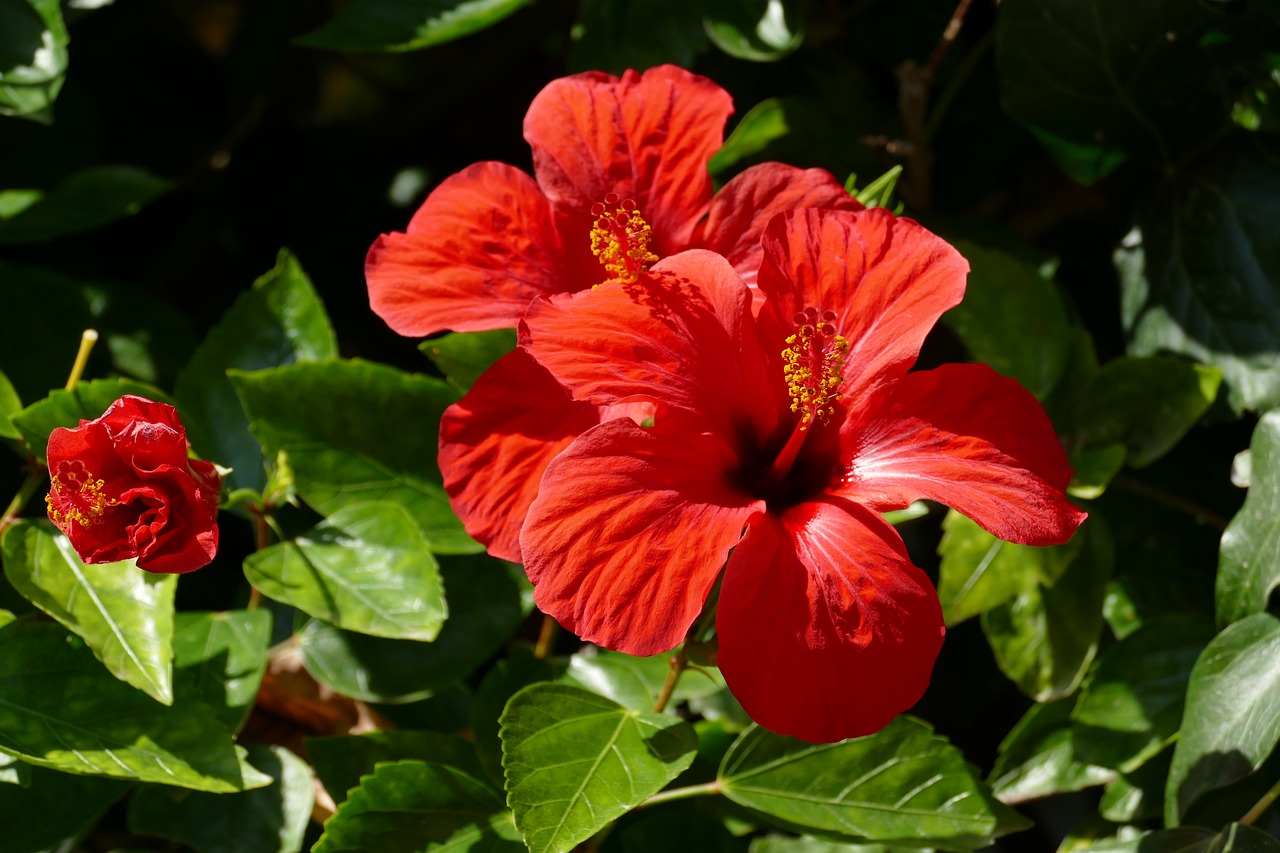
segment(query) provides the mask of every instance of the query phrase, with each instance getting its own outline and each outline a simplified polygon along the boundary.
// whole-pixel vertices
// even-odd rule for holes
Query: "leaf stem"
[[[1229,523],[1229,519],[1186,498],[1165,491],[1159,488],[1120,473],[1112,481],[1112,485],[1118,489],[1150,499],[1154,502],[1190,515],[1212,526],[1220,531],[1225,531]]]
[[[549,654],[559,626],[555,619],[549,615],[544,614],[534,651],[535,658],[541,660],[546,658]]]
[[[82,334],[77,354],[65,386],[65,390],[70,391],[74,389],[82,376],[91,353],[99,337],[99,333],[93,329],[85,329]]]
[[[0,534],[17,520],[19,514],[44,481],[44,469],[33,462],[24,481],[0,518]]]
[[[1246,814],[1237,821],[1239,824],[1249,825],[1253,824],[1280,796],[1280,780],[1278,780],[1259,800]]]
[[[671,657],[669,669],[665,682],[655,702],[653,709],[653,713],[662,713],[668,705],[680,677],[688,665],[685,647],[682,645],[678,651]]]
[[[722,790],[720,781],[716,780],[708,783],[661,791],[638,805],[637,809],[666,802],[699,796],[720,794]]]

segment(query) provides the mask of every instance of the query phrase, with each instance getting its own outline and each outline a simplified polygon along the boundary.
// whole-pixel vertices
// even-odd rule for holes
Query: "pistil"
[[[596,218],[591,234],[591,250],[609,273],[609,279],[633,283],[647,267],[659,259],[649,248],[652,234],[651,228],[640,214],[632,199],[620,199],[616,193],[608,193],[603,203],[596,203],[592,208],[592,213]]]
[[[782,352],[783,372],[791,402],[790,411],[800,414],[795,427],[770,468],[769,477],[772,482],[782,482],[789,473],[810,430],[816,424],[827,425],[835,410],[834,403],[841,398],[842,371],[850,346],[847,340],[837,332],[834,322],[837,318],[834,312],[811,307],[793,316],[795,332],[786,338],[786,347]]]

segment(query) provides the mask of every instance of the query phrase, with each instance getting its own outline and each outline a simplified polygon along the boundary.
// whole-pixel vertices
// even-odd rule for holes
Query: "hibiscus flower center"
[[[620,199],[616,193],[608,193],[603,202],[594,204],[591,211],[596,218],[591,233],[591,250],[608,272],[610,280],[633,282],[658,258],[649,248],[652,235],[651,228],[640,214],[633,199]]]
[[[104,493],[104,481],[93,477],[81,459],[60,461],[56,471],[51,472],[51,490],[46,499],[51,519],[55,524],[62,526],[69,522],[75,522],[85,526],[90,526],[99,522],[107,509],[119,502]]]
[[[782,482],[790,472],[810,428],[816,424],[827,425],[835,411],[834,403],[842,397],[840,389],[843,379],[843,369],[850,347],[848,340],[838,332],[834,324],[836,313],[811,307],[793,317],[795,331],[785,339],[786,347],[782,350],[783,372],[791,402],[790,410],[800,415],[791,435],[771,466],[769,479],[776,483]]]

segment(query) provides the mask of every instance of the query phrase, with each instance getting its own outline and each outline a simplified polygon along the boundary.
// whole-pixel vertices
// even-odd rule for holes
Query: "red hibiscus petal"
[[[902,507],[919,498],[933,499],[959,510],[1001,539],[1022,544],[1047,545],[1064,543],[1088,515],[1067,501],[1064,492],[1072,473],[1062,447],[1046,414],[1033,396],[1017,383],[982,364],[953,364],[907,375],[880,398],[864,420],[847,422],[842,433],[847,458],[853,460],[839,493],[851,499],[883,509]]]
[[[600,278],[595,269],[577,271],[566,258],[549,203],[530,176],[506,164],[487,162],[474,165],[446,179],[431,193],[410,223],[407,233],[382,234],[368,252],[365,269],[371,307],[396,333],[421,337],[448,329],[468,331],[515,327],[531,300],[540,295],[587,287]],[[589,237],[583,233],[584,247],[589,245]]]
[[[682,641],[749,517],[763,509],[763,502],[741,492],[729,480],[738,458],[715,436],[639,426],[621,418],[590,429],[549,465],[521,535],[521,549],[539,608],[585,640],[636,656],[668,651]]]
[[[599,410],[591,404],[573,401],[562,387],[525,352],[517,350],[503,357],[477,381],[465,397],[445,411],[440,428],[439,466],[453,507],[470,536],[485,545],[492,556],[520,563],[519,532],[547,464],[582,432],[600,422]]]
[[[922,697],[945,632],[938,598],[925,574],[911,563],[897,534],[881,517],[860,506],[832,499],[795,506],[780,516],[772,514],[753,520],[726,571],[717,610],[718,661],[730,690],[753,719],[770,730],[816,743],[875,733]]]
[[[646,276],[633,283],[614,282],[571,296],[541,301],[531,306],[522,327],[521,344],[577,398],[603,405],[640,396],[700,414],[709,429],[728,435],[745,423],[757,423],[760,435],[767,435],[777,414],[774,406],[747,407],[769,384],[767,362],[754,331],[750,308],[750,293],[723,258],[705,250],[692,250],[662,261]],[[775,384],[781,389],[781,373]]]
[[[640,212],[654,230],[654,249],[661,257],[689,246],[695,224],[703,216],[712,191],[706,162],[721,147],[724,125],[733,108],[729,95],[712,81],[668,64],[643,72],[627,71],[621,79],[595,71],[553,81],[534,98],[524,121],[524,136],[533,149],[534,170],[539,184],[558,211],[583,216],[577,223],[585,239],[590,227],[589,209],[611,192],[635,201]]]
[[[792,332],[792,316],[810,307],[834,312],[836,329],[849,341],[850,349],[845,360],[843,393],[851,408],[860,408],[877,387],[905,373],[914,362],[925,337],[942,313],[957,304],[963,296],[968,264],[953,247],[912,220],[894,216],[886,210],[878,208],[854,212],[807,209],[787,213],[770,221],[763,239],[764,260],[757,283],[768,301],[760,316],[769,337],[784,337]]]
[[[822,169],[803,169],[783,164],[770,162],[751,167],[729,181],[712,199],[707,218],[700,227],[701,239],[697,244],[725,256],[748,285],[754,286],[763,257],[761,240],[768,222],[777,214],[796,209],[815,208],[861,210],[864,206],[849,195],[830,173]]]

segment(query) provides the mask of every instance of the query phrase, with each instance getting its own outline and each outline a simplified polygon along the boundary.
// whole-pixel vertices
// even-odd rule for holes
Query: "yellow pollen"
[[[608,193],[604,202],[593,205],[592,213],[596,218],[591,234],[591,249],[609,274],[609,280],[635,282],[643,270],[659,259],[648,247],[652,238],[651,228],[640,215],[634,201],[627,199],[620,200],[616,193]]]
[[[50,493],[45,498],[51,520],[58,526],[64,529],[73,522],[88,526],[98,523],[108,508],[118,504],[117,499],[109,497],[104,493],[104,479],[94,479],[80,460],[60,461],[57,472],[52,472]]]
[[[810,308],[792,318],[797,330],[786,338],[787,347],[782,351],[784,377],[791,400],[791,411],[800,413],[799,430],[807,429],[816,421],[826,425],[835,411],[834,402],[841,398],[842,370],[850,348],[848,340],[837,332],[833,322],[836,318],[835,312],[827,311],[820,314],[816,308]]]

